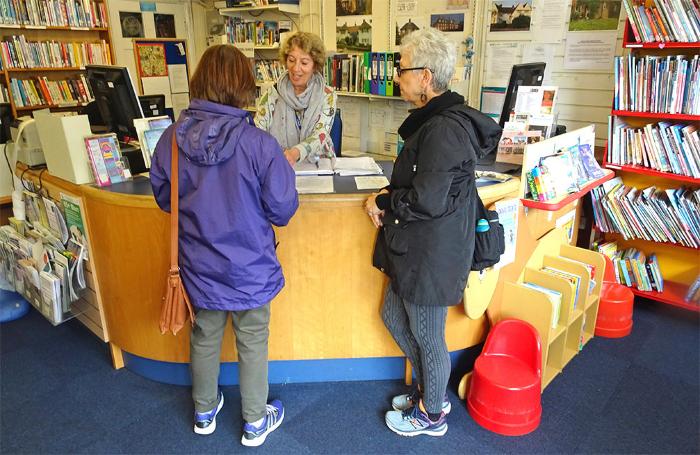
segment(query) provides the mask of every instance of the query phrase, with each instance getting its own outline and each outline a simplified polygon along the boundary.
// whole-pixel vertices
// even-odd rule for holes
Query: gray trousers
[[[270,312],[270,303],[250,310],[231,312],[238,356],[239,380],[242,405],[242,415],[245,421],[253,422],[265,416],[268,393],[268,347]],[[223,311],[199,309],[196,314],[195,324],[192,331],[190,340],[191,352],[192,394],[196,412],[208,412],[216,406],[218,395],[218,380],[220,368],[220,352],[225,326],[229,312]]]
[[[423,400],[427,411],[436,414],[441,412],[451,369],[449,354],[445,339],[445,326],[448,307],[438,306],[424,306],[410,303],[403,300],[388,285],[382,309],[382,318],[384,323],[400,348],[412,364],[417,383],[423,393]]]

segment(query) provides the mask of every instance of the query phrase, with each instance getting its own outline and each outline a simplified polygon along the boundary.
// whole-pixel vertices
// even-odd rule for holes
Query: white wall
[[[559,86],[557,109],[559,116],[558,122],[567,126],[567,132],[594,123],[596,130],[596,146],[602,146],[607,138],[607,120],[610,113],[614,94],[614,85],[613,64],[612,59],[608,70],[590,71],[582,70],[572,71],[564,68],[564,59],[566,40],[565,35],[563,40],[555,46],[553,64],[548,66],[548,72],[551,72],[551,79],[547,83],[551,85]],[[481,60],[478,64],[480,68],[479,74],[481,78],[474,78],[471,93],[474,107],[479,108],[479,96],[473,96],[479,93],[481,85],[485,85],[483,79],[486,62],[483,61],[485,54],[485,45],[478,55]],[[490,0],[477,2],[483,7],[482,31],[484,43],[502,41],[498,36],[504,32],[488,33],[489,22],[487,9],[490,4]],[[616,55],[620,55],[622,51],[622,35],[625,16],[623,11],[618,25]],[[538,37],[533,34],[525,34],[526,39],[510,39],[507,41],[516,41],[522,43],[536,42]],[[569,15],[571,0],[567,0],[566,5],[566,16],[565,30],[568,30]],[[541,7],[542,0],[534,0],[534,8]],[[533,27],[534,21],[537,16],[533,16]]]

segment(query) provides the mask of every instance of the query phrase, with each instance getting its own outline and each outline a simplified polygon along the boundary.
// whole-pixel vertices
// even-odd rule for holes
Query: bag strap
[[[170,272],[179,270],[178,261],[178,223],[179,205],[178,182],[178,157],[179,151],[176,140],[176,132],[173,127],[172,137],[171,179],[170,203],[171,212],[170,216],[171,240],[170,250],[171,254],[170,261]]]

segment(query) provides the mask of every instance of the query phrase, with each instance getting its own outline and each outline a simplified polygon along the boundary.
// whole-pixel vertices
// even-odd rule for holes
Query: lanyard
[[[298,131],[301,131],[302,124],[301,119],[302,114],[303,116],[303,111],[297,110],[295,110],[295,118],[296,126]]]

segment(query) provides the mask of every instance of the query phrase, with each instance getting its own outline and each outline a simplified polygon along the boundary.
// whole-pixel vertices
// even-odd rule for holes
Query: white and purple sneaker
[[[275,399],[266,405],[266,413],[261,424],[257,427],[247,422],[244,424],[241,442],[244,446],[249,446],[253,447],[262,445],[269,433],[277,429],[284,419],[284,407],[280,400]]]
[[[219,391],[219,400],[217,405],[210,411],[203,413],[199,413],[195,412],[194,432],[203,435],[208,435],[213,433],[216,428],[216,416],[223,407],[224,399],[223,394]]]

